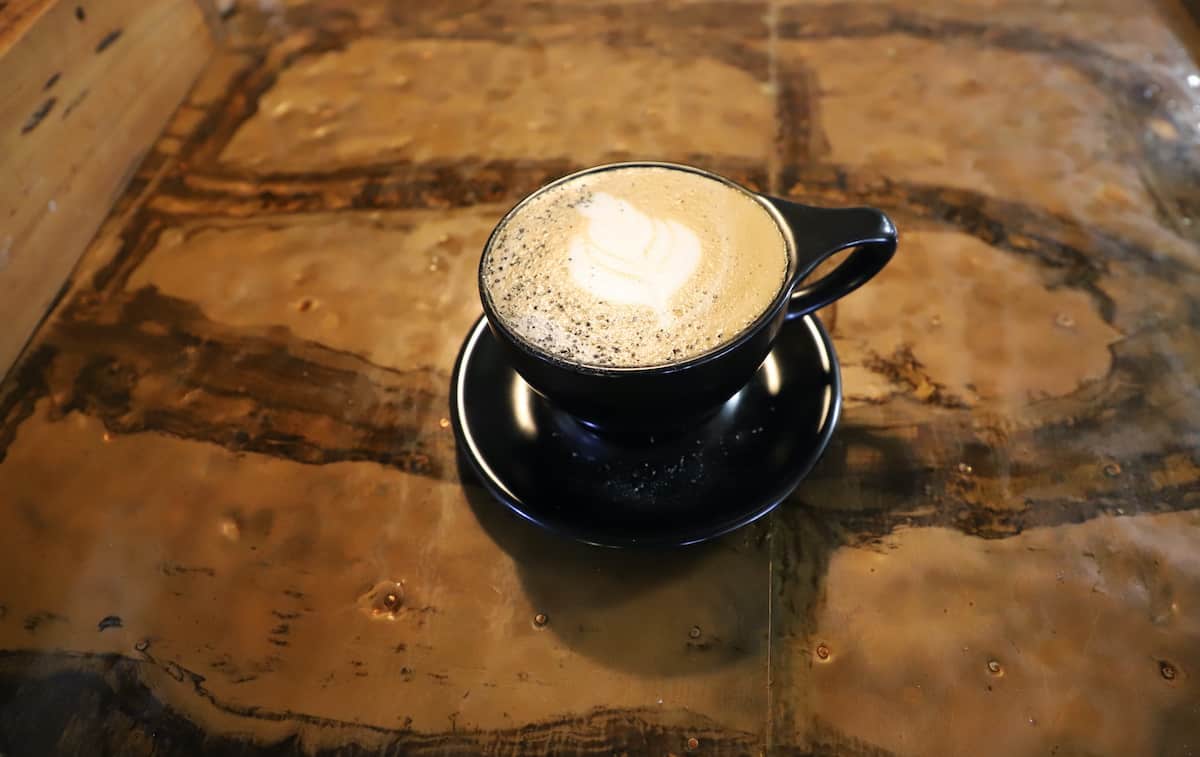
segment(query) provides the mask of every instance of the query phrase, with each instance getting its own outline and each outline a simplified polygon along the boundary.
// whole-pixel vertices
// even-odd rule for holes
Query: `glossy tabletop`
[[[778,0],[375,3],[238,2],[221,51],[148,153],[60,299],[0,388],[0,754],[399,754],[1186,755],[1200,752],[1200,87],[1192,18],[1164,0]],[[776,195],[815,205],[871,204],[887,211],[902,232],[898,256],[877,279],[820,315],[840,357],[845,404],[829,450],[799,490],[768,517],[707,545],[681,550],[620,552],[592,549],[537,530],[498,507],[459,467],[449,415],[450,374],[461,342],[480,312],[474,278],[482,241],[509,204],[547,180],[590,164],[637,157],[693,163]]]

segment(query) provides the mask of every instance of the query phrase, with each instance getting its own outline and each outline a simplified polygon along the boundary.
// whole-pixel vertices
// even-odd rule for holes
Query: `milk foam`
[[[780,292],[788,265],[787,244],[772,215],[751,195],[712,178],[674,168],[638,166],[607,169],[549,187],[521,204],[496,230],[481,263],[481,283],[497,317],[529,345],[574,363],[600,367],[637,367],[669,364],[690,359],[733,339],[760,316]]]
[[[587,219],[586,225],[570,239],[568,267],[573,280],[578,286],[599,299],[618,304],[644,305],[654,309],[660,325],[667,326],[674,320],[671,310],[671,299],[694,273],[701,256],[701,240],[693,230],[676,220],[653,218],[629,203],[604,192],[598,192],[575,209]]]

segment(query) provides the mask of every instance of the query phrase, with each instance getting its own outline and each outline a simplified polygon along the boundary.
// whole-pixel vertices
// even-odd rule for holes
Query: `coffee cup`
[[[502,218],[485,245],[479,272],[480,297],[489,327],[514,368],[533,390],[586,425],[605,432],[652,431],[688,426],[715,411],[749,381],[765,360],[785,321],[810,314],[858,288],[886,266],[897,246],[897,230],[886,214],[873,208],[817,208],[753,192],[728,179],[695,167],[661,162],[629,162],[594,167],[557,179],[523,199]],[[819,264],[847,248],[854,248],[835,268],[815,281],[806,280]]]

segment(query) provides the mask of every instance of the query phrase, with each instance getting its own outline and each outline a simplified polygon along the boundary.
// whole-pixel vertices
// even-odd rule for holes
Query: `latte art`
[[[494,233],[481,263],[481,281],[486,301],[509,330],[530,347],[580,365],[599,367],[643,367],[676,363],[701,355],[735,338],[764,313],[782,289],[789,262],[785,239],[770,212],[748,193],[703,174],[667,167],[634,165],[584,173],[536,193],[508,215]]]
[[[597,193],[576,209],[588,220],[583,229],[571,238],[569,245],[569,271],[574,282],[582,289],[599,299],[619,304],[644,305],[653,309],[660,324],[669,324],[673,319],[670,307],[671,299],[694,273],[701,255],[701,240],[690,228],[675,220],[653,219],[629,203],[605,193]]]

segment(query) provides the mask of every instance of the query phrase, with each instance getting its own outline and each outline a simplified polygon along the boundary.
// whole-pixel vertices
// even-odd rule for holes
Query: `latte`
[[[504,220],[485,251],[481,270],[484,290],[497,315],[512,332],[535,348],[570,362],[595,367],[646,367],[680,362],[703,354],[733,339],[762,314],[782,289],[788,261],[785,239],[771,214],[748,193],[702,174],[660,166],[624,166],[584,174],[548,188],[528,199]]]

